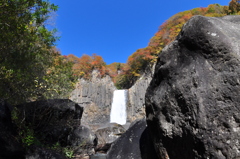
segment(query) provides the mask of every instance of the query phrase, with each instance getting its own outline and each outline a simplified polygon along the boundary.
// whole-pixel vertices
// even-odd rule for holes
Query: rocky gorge
[[[58,144],[62,147],[71,149],[74,154],[70,155],[68,150],[68,157],[83,158],[88,158],[97,151],[106,153],[106,159],[216,159],[235,159],[240,158],[240,146],[239,142],[240,126],[239,108],[240,76],[240,16],[226,16],[221,18],[194,16],[185,24],[180,33],[173,42],[166,46],[159,55],[154,70],[150,70],[143,74],[128,91],[127,118],[128,126],[110,123],[110,115],[113,93],[116,89],[110,77],[106,76],[100,79],[98,71],[93,71],[91,80],[79,79],[75,89],[71,94],[70,99],[63,100],[59,99],[33,102],[16,106],[18,110],[18,116],[27,126],[32,126],[38,140],[50,147],[38,146],[35,141],[28,151],[24,150],[22,142],[18,140],[18,133],[10,114],[16,109],[1,100],[0,119],[1,134],[0,141],[0,158],[57,158],[67,158],[62,154],[49,148]]]
[[[89,126],[93,125],[101,125],[109,123],[110,119],[110,113],[113,96],[114,91],[117,90],[109,75],[102,78],[99,77],[99,73],[96,69],[92,73],[92,77],[90,80],[80,79],[79,80],[74,91],[71,94],[70,99],[75,102],[84,107],[84,111],[82,119],[82,124],[85,124]],[[143,74],[129,90],[128,88],[128,96],[127,117],[127,121],[130,123],[145,116],[145,93],[150,82],[152,78],[152,70],[149,70],[149,72]]]

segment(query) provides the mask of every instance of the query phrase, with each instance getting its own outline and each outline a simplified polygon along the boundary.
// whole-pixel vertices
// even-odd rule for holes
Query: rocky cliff
[[[127,108],[127,113],[128,111],[127,118],[129,122],[133,122],[134,120],[143,118],[145,115],[145,94],[150,82],[152,79],[152,74],[153,70],[149,69],[141,76],[136,82],[129,90],[129,104]]]
[[[110,112],[113,95],[114,90],[116,90],[114,84],[109,76],[106,76],[102,78],[99,77],[99,72],[95,70],[92,73],[92,77],[90,80],[80,79],[79,80],[74,91],[71,94],[70,99],[77,103],[83,107],[84,107],[84,112],[81,120],[83,125],[101,125],[107,123],[109,123],[110,119]]]
[[[102,78],[99,77],[99,71],[93,71],[92,76],[90,80],[79,79],[78,84],[77,82],[76,88],[71,94],[70,99],[84,107],[84,111],[82,119],[82,125],[103,125],[110,122],[110,117],[111,105],[113,98],[113,93],[116,88],[110,77],[106,76]],[[128,97],[129,97],[127,109],[127,121],[131,123],[132,122],[137,119],[142,119],[145,115],[145,96],[146,90],[152,78],[152,70],[150,69],[146,73],[145,72],[128,91]]]
[[[229,16],[221,18],[214,18],[199,16],[195,16],[186,23],[182,29],[176,40],[166,47],[159,56],[155,69],[154,75],[146,94],[146,106],[147,122],[159,158],[164,159],[201,159],[211,158],[228,159],[240,158],[240,146],[239,142],[240,134],[240,97],[239,99],[240,85],[240,16]]]

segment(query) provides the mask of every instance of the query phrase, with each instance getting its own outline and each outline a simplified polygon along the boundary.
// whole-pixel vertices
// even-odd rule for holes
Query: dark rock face
[[[16,140],[17,133],[14,128],[14,125],[12,124],[11,115],[8,104],[2,100],[0,98],[0,158],[3,159],[16,159],[14,158],[24,159],[25,153],[23,148],[20,143]]]
[[[67,99],[54,99],[52,100],[40,101],[28,103],[23,105],[19,105],[18,108],[20,112],[20,118],[25,122],[27,126],[30,125],[33,129],[35,133],[39,140],[46,144],[51,145],[59,142],[61,146],[72,145],[71,140],[69,140],[69,136],[80,124],[81,117],[84,109],[77,104]]]
[[[157,153],[161,159],[191,159],[195,158],[228,159],[240,158],[240,104],[240,100],[239,96],[240,88],[240,24],[240,16],[230,16],[222,18],[214,18],[199,16],[195,16],[186,23],[176,40],[166,47],[159,56],[154,75],[146,94],[146,106],[147,122],[151,132]]]
[[[157,159],[156,153],[152,144],[150,141],[149,133],[146,125],[146,121],[147,120],[143,119],[135,122],[130,127],[124,134],[113,143],[110,149],[107,154],[107,159]]]
[[[63,156],[65,155],[59,154],[59,153],[52,150],[51,150],[44,148],[35,146],[31,146],[27,153],[26,157],[24,158],[27,159],[67,159],[67,157]]]

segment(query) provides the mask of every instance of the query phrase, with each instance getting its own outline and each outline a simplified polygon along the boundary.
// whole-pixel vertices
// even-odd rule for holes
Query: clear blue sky
[[[61,51],[63,55],[73,54],[80,58],[84,54],[92,55],[94,53],[103,57],[104,61],[108,64],[115,62],[125,63],[128,57],[138,49],[146,47],[150,39],[157,31],[159,26],[165,21],[173,15],[179,12],[199,7],[206,7],[210,4],[217,3],[221,5],[227,5],[231,0],[153,0],[68,0],[51,0],[49,1],[59,6],[55,20],[55,26],[58,30],[61,38],[57,43],[57,46]]]

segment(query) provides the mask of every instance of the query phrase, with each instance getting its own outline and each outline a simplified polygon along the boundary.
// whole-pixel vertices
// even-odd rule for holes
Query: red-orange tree
[[[228,14],[228,7],[226,6],[221,6],[217,4],[213,4],[205,8],[201,7],[202,8],[197,8],[176,14],[170,18],[160,26],[158,32],[154,35],[156,36],[152,37],[147,47],[142,49],[139,49],[131,55],[129,57],[127,63],[128,66],[124,69],[120,75],[119,74],[116,81],[116,85],[120,88],[126,88],[130,87],[129,83],[133,84],[136,79],[138,79],[137,77],[141,75],[141,74],[146,71],[144,70],[150,66],[155,62],[158,55],[164,47],[175,39],[175,38],[179,33],[182,27],[192,16],[197,15],[209,16],[214,17],[218,17],[223,16]]]
[[[106,71],[106,66],[105,62],[104,62],[102,57],[96,54],[94,54],[91,56],[85,54],[83,55],[79,58],[71,54],[67,56],[66,57],[67,60],[72,62],[73,63],[73,67],[74,75],[81,78],[89,79],[91,76],[92,71],[95,69],[99,71],[101,76],[103,76],[106,74],[107,70]]]

